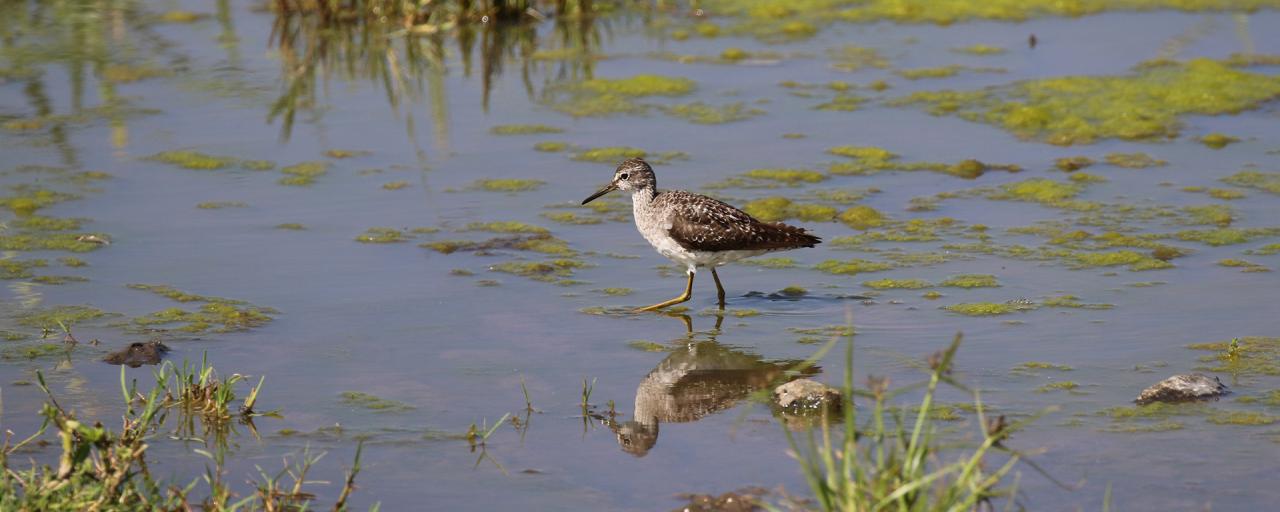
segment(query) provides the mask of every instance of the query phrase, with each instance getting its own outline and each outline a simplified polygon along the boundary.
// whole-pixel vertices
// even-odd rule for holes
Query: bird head
[[[585,204],[614,190],[632,191],[650,189],[656,186],[656,178],[650,165],[641,158],[632,158],[624,161],[618,166],[611,182],[584,200],[581,204]]]

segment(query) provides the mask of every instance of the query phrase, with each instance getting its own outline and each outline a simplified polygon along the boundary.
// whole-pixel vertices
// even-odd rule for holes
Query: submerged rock
[[[159,341],[151,341],[149,342],[136,342],[121,350],[110,354],[104,357],[103,361],[115,365],[126,365],[135,368],[145,364],[150,365],[158,364],[161,360],[162,356],[169,351],[168,347]]]
[[[773,393],[774,400],[781,408],[795,411],[804,410],[818,410],[824,406],[831,406],[838,409],[841,399],[840,390],[809,379],[802,378],[785,383],[776,387]]]
[[[1141,405],[1153,402],[1176,402],[1214,398],[1228,393],[1229,389],[1216,377],[1212,377],[1199,373],[1175,375],[1147,388],[1140,393],[1135,402]]]

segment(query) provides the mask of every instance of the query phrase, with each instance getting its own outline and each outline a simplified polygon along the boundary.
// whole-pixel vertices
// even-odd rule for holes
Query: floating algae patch
[[[410,183],[406,181],[392,181],[384,184],[380,187],[386,190],[401,190],[409,187]]]
[[[62,202],[80,198],[76,195],[52,190],[30,185],[23,184],[9,187],[13,191],[13,195],[0,196],[0,207],[5,207],[20,216],[28,216],[40,209]]]
[[[272,308],[254,306],[238,301],[228,301],[204,302],[194,311],[174,307],[133,318],[129,330],[133,332],[147,332],[164,331],[194,334],[239,332],[262,326],[272,321],[278,312]]]
[[[1086,303],[1080,302],[1079,298],[1073,295],[1050,296],[1039,303],[1041,307],[1075,308],[1079,309],[1102,310],[1111,309],[1115,307],[1113,304],[1099,303]]]
[[[47,285],[61,285],[74,282],[86,282],[90,279],[80,276],[42,275],[44,276],[36,276],[30,279],[34,282]]]
[[[639,114],[648,110],[648,106],[634,102],[636,98],[655,96],[666,96],[671,97],[691,94],[696,88],[696,83],[689,79],[649,74],[642,74],[626,78],[613,79],[599,78],[551,87],[544,90],[544,101],[556,110],[577,117],[604,116],[619,114]]]
[[[713,105],[702,102],[694,102],[663,107],[663,111],[669,115],[697,124],[721,124],[744,120],[765,114],[764,110],[748,106],[743,102],[737,102],[720,105]]]
[[[353,157],[365,156],[373,153],[369,151],[359,150],[330,149],[324,152],[324,156],[329,158],[340,159],[355,158]]]
[[[162,152],[143,158],[147,160],[159,162],[177,166],[182,168],[196,170],[217,170],[231,167],[238,162],[237,158],[212,155],[194,151],[179,150]]]
[[[574,212],[569,211],[567,212],[544,212],[540,215],[554,222],[563,224],[580,225],[584,225],[599,224],[605,221],[598,217],[580,215]]]
[[[33,343],[16,346],[6,347],[0,351],[0,359],[9,360],[31,360],[45,357],[65,355],[69,353],[70,348],[62,343],[58,343],[38,341]]]
[[[1075,392],[1076,389],[1079,388],[1079,384],[1073,381],[1057,381],[1040,386],[1034,390],[1037,393],[1047,393],[1055,391],[1062,391]]]
[[[1082,156],[1076,156],[1074,157],[1064,157],[1055,159],[1055,167],[1066,172],[1071,172],[1085,168],[1094,164],[1095,162],[1090,158]]]
[[[537,124],[512,124],[508,125],[499,125],[495,126],[490,129],[490,134],[507,136],[512,135],[553,134],[564,133],[564,129],[552,126]]]
[[[211,202],[202,202],[197,204],[195,208],[200,209],[213,210],[229,208],[243,208],[248,206],[247,203],[239,201],[213,201]]]
[[[14,315],[15,322],[21,326],[52,330],[58,330],[62,326],[70,327],[76,324],[94,320],[108,316],[110,313],[94,307],[83,305],[68,305],[39,309],[34,309],[21,311]]]
[[[1240,139],[1220,133],[1211,133],[1203,136],[1198,139],[1199,142],[1208,147],[1214,149],[1221,149],[1229,145],[1240,141]]]
[[[989,196],[989,198],[1032,202],[1036,202],[1052,206],[1065,204],[1065,202],[1077,196],[1084,189],[1081,185],[1074,183],[1065,183],[1043,178],[1034,178],[1028,180],[1001,185],[998,192]]]
[[[282,223],[276,225],[274,229],[297,231],[301,231],[307,229],[305,225],[300,223]]]
[[[1182,223],[1196,225],[1214,225],[1225,226],[1230,224],[1234,220],[1235,216],[1231,207],[1226,205],[1216,204],[1211,205],[1203,205],[1182,207],[1182,211],[1186,214],[1186,218],[1182,219]]]
[[[9,222],[12,227],[19,230],[36,231],[66,231],[79,230],[81,226],[88,219],[76,218],[58,218],[35,215],[30,215],[16,218]]]
[[[1080,172],[1069,175],[1068,179],[1074,182],[1083,183],[1099,183],[1108,181],[1108,179],[1102,176],[1089,173]]]
[[[569,143],[558,141],[542,141],[534,144],[533,149],[542,152],[560,152],[564,151],[570,147]]]
[[[886,221],[884,215],[880,212],[871,207],[863,205],[858,205],[845,210],[839,215],[839,220],[854,229],[865,230],[883,225]]]
[[[1217,261],[1216,264],[1220,266],[1234,268],[1240,268],[1242,272],[1271,272],[1270,268],[1259,264],[1243,260],[1230,258]]]
[[[105,245],[94,240],[104,240],[103,236],[91,234],[58,233],[32,232],[7,235],[0,235],[0,250],[31,251],[43,250],[54,251],[87,252],[96,250]]]
[[[46,260],[40,259],[25,260],[5,259],[0,261],[0,279],[6,280],[28,278],[32,276],[31,269],[46,267],[48,264]]]
[[[347,406],[364,409],[376,412],[401,412],[414,409],[414,407],[406,403],[390,399],[379,397],[368,393],[353,391],[346,391],[341,393],[341,403]]]
[[[491,271],[506,273],[529,278],[537,281],[552,282],[557,281],[561,278],[571,277],[576,269],[584,268],[592,265],[582,261],[562,258],[553,260],[539,262],[513,261],[496,264],[489,267]]]
[[[791,219],[798,219],[808,221],[830,221],[839,213],[836,208],[824,205],[794,203],[788,199],[781,197],[768,197],[748,202],[743,205],[743,211],[760,220],[768,222],[773,222]]]
[[[314,183],[317,178],[327,173],[329,163],[321,161],[308,161],[285,167],[281,169],[281,172],[286,175],[277,182],[282,185],[293,186],[308,186]]]
[[[1205,419],[1210,423],[1224,425],[1260,426],[1273,424],[1280,420],[1280,416],[1276,416],[1254,411],[1234,411],[1216,410]]]
[[[1002,315],[1033,308],[1029,308],[1023,305],[1008,303],[978,302],[974,303],[962,303],[944,306],[943,309],[953,312],[969,316],[989,316]]]
[[[651,153],[639,148],[623,146],[615,147],[588,148],[573,154],[570,158],[579,161],[615,164],[623,160],[631,158],[646,158],[650,163],[661,164],[677,160],[683,160],[688,159],[688,154],[680,151],[670,151],[655,153]]]
[[[1201,186],[1188,186],[1182,188],[1181,191],[1191,193],[1204,193],[1216,199],[1227,200],[1235,200],[1247,197],[1245,193],[1234,189],[1214,188],[1209,188]]]
[[[1197,359],[1201,364],[1196,370],[1231,374],[1235,376],[1280,376],[1280,338],[1270,337],[1251,337],[1234,338],[1230,340],[1186,345],[1188,349],[1212,352]]]
[[[1030,374],[1037,374],[1039,370],[1070,371],[1075,370],[1071,366],[1063,364],[1057,364],[1040,361],[1030,361],[1017,364],[1011,369],[1011,373]]]
[[[1280,236],[1280,227],[1272,227],[1268,228],[1226,228],[1207,230],[1188,230],[1176,232],[1172,235],[1180,240],[1202,243],[1207,245],[1214,246],[1232,245],[1245,243],[1257,238],[1266,237]]]
[[[1221,179],[1224,183],[1265,191],[1274,194],[1280,195],[1280,172],[1264,172],[1249,170],[1245,170]]]
[[[930,282],[920,279],[883,279],[879,280],[865,281],[861,285],[878,290],[889,289],[921,289],[934,286]]]
[[[1105,160],[1108,164],[1119,167],[1128,168],[1143,168],[1164,166],[1168,164],[1168,161],[1157,159],[1146,153],[1139,152],[1131,153],[1123,153],[1116,152],[1105,155]]]
[[[1119,433],[1147,433],[1164,432],[1180,430],[1184,428],[1184,424],[1180,422],[1167,420],[1154,423],[1117,423],[1098,429],[1104,432]]]
[[[830,111],[847,112],[856,111],[868,100],[864,97],[854,94],[842,92],[829,101],[814,106],[814,110]]]
[[[402,230],[388,227],[372,227],[355,237],[355,241],[362,243],[376,244],[397,243],[406,241],[407,237]]]
[[[828,49],[827,54],[830,60],[830,68],[840,71],[851,72],[869,68],[884,69],[890,66],[889,62],[877,49],[852,45],[846,45],[838,48]]]
[[[856,258],[845,260],[826,260],[817,264],[814,268],[827,273],[841,275],[851,275],[888,270],[894,268],[892,264]]]
[[[1002,286],[994,275],[982,274],[961,274],[949,277],[940,283],[939,286],[963,288],[998,287]]]
[[[467,224],[463,231],[479,231],[497,233],[526,233],[545,234],[549,232],[546,228],[517,221],[497,221],[495,222],[474,222]]]
[[[837,146],[828,149],[827,153],[852,158],[854,162],[838,162],[831,165],[828,170],[831,174],[865,176],[887,171],[924,171],[937,172],[967,179],[975,179],[992,170],[999,170],[1014,173],[1022,171],[1020,166],[1012,164],[993,164],[974,159],[967,159],[951,164],[939,162],[903,162],[897,160],[898,155],[882,148],[862,146]]]
[[[756,266],[772,269],[780,269],[793,268],[797,266],[797,262],[793,258],[787,257],[774,257],[772,258],[760,258],[740,260],[738,263],[743,265]]]
[[[629,288],[612,287],[610,288],[606,288],[599,290],[602,293],[609,296],[624,296],[632,294],[633,290]]]
[[[1021,137],[1060,145],[1089,144],[1105,137],[1131,140],[1158,140],[1177,136],[1182,126],[1181,116],[1231,114],[1253,109],[1280,95],[1280,77],[1235,69],[1221,62],[1205,59],[1197,59],[1182,63],[1171,62],[1143,67],[1132,74],[1121,76],[1073,76],[1024,81],[1004,86],[964,92],[946,90],[915,93],[893,101],[894,105],[920,105],[934,115],[955,115],[964,119],[999,126]]]
[[[666,352],[670,350],[667,346],[647,340],[634,340],[627,343],[627,347],[637,350],[647,352]]]
[[[805,169],[755,169],[744,173],[743,177],[751,179],[766,180],[779,182],[794,186],[803,183],[817,183],[826,179],[826,176],[819,172]]]
[[[67,267],[76,268],[88,266],[89,264],[83,260],[79,258],[68,256],[58,258],[59,263]]]
[[[975,44],[971,46],[950,48],[952,52],[983,56],[996,55],[1004,54],[1007,50],[1002,47],[983,44]]]
[[[1111,11],[1145,11],[1163,9],[1175,9],[1189,12],[1216,11],[1250,12],[1271,5],[1265,0],[1250,0],[1228,4],[1215,0],[1136,0],[1067,2],[1049,0],[966,2],[940,2],[928,0],[873,0],[864,2],[848,3],[849,7],[835,11],[836,19],[859,23],[886,21],[901,23],[931,23],[945,26],[964,21],[973,20],[1022,21],[1034,18],[1047,17],[1077,17]],[[836,7],[845,5],[837,2]]]
[[[533,179],[481,179],[472,183],[470,189],[494,192],[501,192],[512,193],[536,190],[545,184],[544,181]]]
[[[1280,243],[1274,243],[1262,246],[1256,249],[1246,250],[1244,254],[1257,255],[1264,255],[1262,256],[1280,254]]]

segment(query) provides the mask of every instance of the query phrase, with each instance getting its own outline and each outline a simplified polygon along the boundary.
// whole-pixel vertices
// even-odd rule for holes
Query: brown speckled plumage
[[[705,196],[678,190],[659,192],[654,199],[654,206],[671,212],[671,227],[667,233],[684,248],[695,251],[754,250],[780,250],[814,246],[822,241],[819,237],[807,233],[805,229],[781,223],[767,223],[758,220],[746,213],[724,202]]]

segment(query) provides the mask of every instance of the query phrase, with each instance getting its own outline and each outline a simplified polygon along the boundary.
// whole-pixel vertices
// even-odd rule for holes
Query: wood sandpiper
[[[725,306],[725,293],[715,267],[741,259],[769,252],[814,246],[822,241],[819,237],[807,233],[805,229],[784,224],[763,222],[728,204],[710,197],[679,190],[659,191],[656,187],[656,177],[650,165],[640,158],[624,160],[618,167],[610,183],[583,201],[583,205],[614,190],[629,191],[632,195],[634,221],[639,232],[661,255],[686,268],[687,280],[684,292],[676,298],[634,310],[638,312],[655,310],[690,300],[696,267],[709,267],[717,289],[719,307]]]

